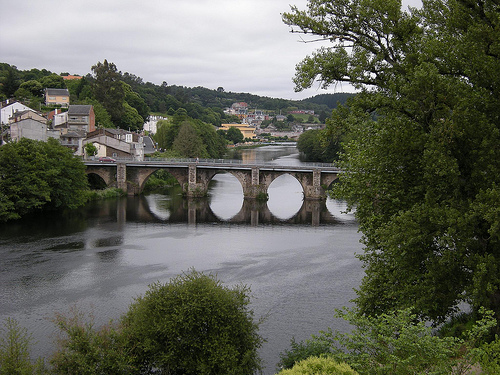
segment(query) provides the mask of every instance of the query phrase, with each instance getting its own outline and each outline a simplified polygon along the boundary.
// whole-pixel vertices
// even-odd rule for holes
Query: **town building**
[[[222,130],[223,130],[227,131],[229,128],[234,127],[238,128],[241,132],[243,134],[244,138],[252,138],[250,139],[256,138],[255,129],[256,128],[247,124],[222,124],[220,128]]]
[[[45,91],[45,101],[46,105],[59,105],[65,107],[69,106],[70,101],[70,97],[69,90],[67,89],[62,89],[46,88]]]
[[[5,125],[9,124],[9,120],[16,112],[20,111],[31,110],[31,108],[16,101],[11,103],[8,99],[5,103],[0,103],[1,110],[0,108],[0,124]]]
[[[144,160],[144,137],[136,133],[120,129],[112,129],[106,128],[104,129],[98,129],[87,134],[86,138],[83,142],[83,148],[88,143],[93,143],[96,147],[98,151],[96,157],[102,157],[106,156],[114,158],[124,158],[136,160]]]
[[[94,111],[92,105],[70,105],[68,111],[67,128],[72,130],[81,131],[87,132],[87,133],[95,131],[95,116]]]

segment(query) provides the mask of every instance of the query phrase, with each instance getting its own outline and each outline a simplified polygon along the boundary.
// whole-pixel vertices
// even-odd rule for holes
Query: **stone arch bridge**
[[[182,187],[184,194],[188,197],[201,197],[206,196],[209,183],[216,174],[223,172],[230,173],[238,179],[242,186],[244,198],[250,199],[267,198],[268,187],[278,177],[285,174],[295,177],[302,187],[305,199],[323,199],[327,197],[325,191],[340,173],[339,169],[327,164],[313,163],[297,166],[284,166],[267,163],[251,164],[243,162],[239,160],[211,159],[198,160],[194,159],[152,159],[147,161],[120,160],[115,163],[94,161],[85,161],[87,174],[96,174],[102,178],[107,186],[113,186],[126,191],[128,195],[137,195],[141,193],[148,178],[155,172],[162,169],[167,171],[176,178]]]

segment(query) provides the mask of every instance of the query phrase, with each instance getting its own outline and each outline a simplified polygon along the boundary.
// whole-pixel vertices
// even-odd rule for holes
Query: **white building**
[[[5,125],[9,124],[9,119],[17,112],[29,110],[31,110],[32,109],[18,102],[9,103],[7,100],[7,105],[6,105],[0,109],[0,124]]]

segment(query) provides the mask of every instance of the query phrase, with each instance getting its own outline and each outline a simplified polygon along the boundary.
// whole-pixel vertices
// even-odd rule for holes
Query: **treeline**
[[[153,113],[173,115],[179,108],[183,108],[192,119],[199,120],[217,126],[225,122],[236,122],[237,118],[224,114],[223,110],[236,102],[246,102],[250,107],[272,111],[277,114],[290,109],[305,109],[328,114],[340,103],[344,103],[352,94],[341,93],[335,94],[325,94],[299,101],[266,97],[245,93],[226,92],[222,86],[215,90],[202,87],[192,88],[167,84],[165,81],[159,85],[149,82],[144,82],[142,78],[131,73],[119,71],[115,64],[106,60],[91,67],[91,73],[85,74],[81,80],[64,80],[62,76],[69,75],[69,73],[56,74],[45,69],[20,70],[6,63],[0,63],[0,100],[13,98],[26,102],[34,109],[44,109],[43,89],[48,88],[67,88],[70,93],[70,103],[75,104],[93,104],[96,115],[96,124],[105,127],[115,127],[134,130],[140,129],[149,115]]]

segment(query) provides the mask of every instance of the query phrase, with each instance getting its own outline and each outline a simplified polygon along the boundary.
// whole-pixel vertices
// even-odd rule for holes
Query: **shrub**
[[[54,374],[105,375],[115,375],[138,374],[133,366],[131,353],[127,350],[126,339],[121,333],[119,329],[111,324],[96,330],[94,326],[94,321],[92,316],[86,319],[82,313],[73,308],[68,316],[57,314],[54,321],[64,336],[58,339],[58,349],[51,360]]]
[[[278,375],[359,375],[350,366],[344,363],[339,363],[329,357],[311,357],[297,363],[290,369],[285,369],[278,373]]]
[[[295,338],[292,338],[290,346],[291,346],[291,350],[286,350],[280,354],[280,361],[277,366],[282,369],[289,369],[293,367],[296,363],[314,356],[319,356],[327,354],[331,354],[330,345],[328,342],[311,340],[308,340],[300,342],[295,341]]]
[[[49,374],[42,359],[39,359],[33,364],[30,359],[29,348],[32,338],[28,333],[26,328],[21,327],[17,321],[8,317],[4,322],[3,326],[0,330],[0,375],[14,375]]]
[[[215,276],[202,274],[192,270],[173,279],[167,284],[153,283],[143,297],[138,298],[131,306],[128,312],[122,319],[123,332],[132,346],[133,354],[142,373],[157,371],[173,374],[197,374],[201,375],[216,374],[232,374],[249,375],[260,369],[260,362],[257,351],[263,342],[258,333],[258,323],[253,322],[253,312],[248,308],[249,302],[247,286],[239,286],[232,289],[224,286]]]

